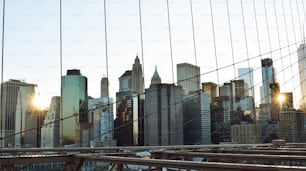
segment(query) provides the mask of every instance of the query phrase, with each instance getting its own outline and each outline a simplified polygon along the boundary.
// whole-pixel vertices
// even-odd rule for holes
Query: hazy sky
[[[255,80],[255,94],[259,96],[259,85],[261,81],[260,58],[273,57],[277,75],[277,80],[282,86],[280,91],[291,91],[296,87],[294,93],[298,99],[299,90],[297,56],[295,52],[298,45],[293,43],[301,41],[305,20],[304,1],[297,0],[266,0],[267,22],[264,7],[264,0],[256,0],[255,5],[259,36],[260,50],[259,50],[256,26],[253,0],[243,0],[243,9],[240,0],[229,0],[229,10],[232,35],[233,49],[235,65],[218,71],[219,82],[217,78],[217,72],[206,73],[216,69],[216,62],[219,69],[233,63],[226,0],[212,0],[212,6],[216,49],[217,55],[215,53],[210,6],[210,0],[192,0],[196,51],[194,50],[191,15],[190,0],[169,0],[170,20],[175,81],[176,83],[176,64],[186,62],[200,66],[203,74],[200,78],[202,82],[212,81],[221,84],[234,78],[238,67],[253,67]],[[21,79],[27,82],[39,84],[37,91],[41,94],[43,108],[49,106],[52,96],[60,95],[60,85],[59,0],[6,0],[5,25],[4,64],[4,81],[11,79]],[[167,0],[140,0],[141,5],[143,32],[143,58],[141,54],[141,41],[140,36],[138,0],[106,0],[108,48],[109,73],[111,97],[115,98],[115,94],[119,89],[118,79],[126,70],[130,70],[137,53],[144,67],[145,81],[145,88],[149,86],[150,80],[156,65],[163,82],[168,83],[173,83],[172,75],[167,12]],[[63,74],[66,75],[66,70],[76,68],[81,70],[82,74],[88,78],[88,94],[93,97],[100,97],[100,82],[102,75],[106,76],[106,70],[104,10],[103,0],[62,0]],[[281,51],[270,52],[269,37],[271,41],[271,49],[275,50],[284,47]],[[245,39],[242,9],[244,14],[246,33],[247,37]],[[293,45],[286,49],[288,43]],[[252,59],[248,63],[247,56]],[[294,76],[294,82],[290,79]],[[217,63],[214,57],[217,56]],[[276,11],[275,17],[274,4]],[[197,57],[195,61],[195,52]],[[254,101],[258,102],[259,98]]]

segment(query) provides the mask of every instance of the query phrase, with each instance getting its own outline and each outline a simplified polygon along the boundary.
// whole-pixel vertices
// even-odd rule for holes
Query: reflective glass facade
[[[73,144],[80,145],[80,138],[79,134],[80,130],[79,123],[88,122],[88,117],[87,94],[87,78],[81,75],[79,70],[68,70],[67,75],[62,77],[62,84],[61,88],[62,98],[62,111],[61,115],[63,120],[61,124],[61,131],[62,145],[66,145]]]

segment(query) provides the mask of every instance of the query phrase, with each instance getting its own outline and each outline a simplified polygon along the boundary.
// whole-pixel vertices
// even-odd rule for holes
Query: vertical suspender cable
[[[306,13],[304,4],[304,0],[302,0],[302,4],[304,17],[304,23],[306,19]],[[298,4],[297,3],[297,5],[298,5]],[[304,30],[303,31],[304,33]]]
[[[255,0],[252,1],[253,6],[254,14],[255,21],[256,31],[257,38],[258,48],[259,55],[262,60],[262,55],[260,43],[258,24],[257,15]],[[255,94],[254,89],[255,89],[254,84],[254,79],[250,80],[252,81],[251,86],[254,87],[252,93],[253,99],[255,99]],[[255,100],[254,101],[254,106],[255,104]],[[270,47],[271,48],[271,44]],[[269,50],[271,51],[271,49]]]
[[[110,105],[114,105],[112,104],[110,104],[109,93],[109,69],[108,64],[109,66],[108,61],[108,45],[107,28],[107,19],[106,4],[106,0],[102,1],[104,2],[104,28],[105,44],[105,52],[106,68],[107,82],[106,87],[107,85],[107,110],[109,114],[113,112],[114,111],[110,111]],[[110,124],[109,125],[109,131],[110,130],[112,130],[111,134],[112,134],[113,137],[114,131],[115,130],[111,129]],[[113,122],[111,117],[107,117],[109,118],[109,124],[110,123]]]
[[[61,85],[61,90],[60,107],[60,129],[61,127],[60,132],[61,130],[60,136],[61,134],[60,141],[60,146],[63,147],[63,106],[62,108],[63,99],[62,94],[63,96],[62,86],[63,82],[62,77],[62,0],[59,1],[60,9],[60,29],[59,27],[60,31],[60,48],[59,46],[60,50],[60,69]]]
[[[213,37],[214,49],[215,61],[216,67],[217,79],[218,85],[220,85],[219,72],[218,62],[217,55],[216,40],[215,36],[215,32],[214,19],[213,14],[212,1],[210,0],[210,7],[211,19],[212,29]]]
[[[245,18],[244,13],[243,4],[242,0],[240,2],[242,15],[243,23],[244,35],[245,41],[246,53],[247,57],[248,67],[249,73],[248,71],[249,77],[249,79],[252,80],[251,73],[252,75],[250,68],[250,64],[249,53],[248,46],[247,35],[246,31]],[[251,86],[251,91],[254,92],[254,88],[255,87]]]
[[[140,30],[141,46],[142,63],[143,76],[145,79],[145,74],[144,70],[145,68],[144,63],[144,59],[143,44],[143,32],[142,19],[142,15],[141,4],[141,0],[138,1],[139,13],[139,20]],[[143,87],[145,87],[145,82],[144,80]]]
[[[167,2],[167,9],[168,25],[168,30],[169,38],[170,54],[171,59],[172,75],[172,79],[174,85],[174,72],[173,59],[173,55],[172,44],[171,29],[170,19],[169,4],[169,0],[165,1]]]
[[[266,0],[264,0],[264,5],[265,15],[266,21],[267,31],[269,44],[270,52],[271,57],[272,57],[272,53],[271,40],[270,34],[269,23],[268,17],[267,13]]]
[[[294,41],[296,46],[296,50],[298,48],[296,35],[295,28],[294,20],[293,16],[292,5],[291,1],[289,0],[289,6],[292,23],[293,30],[294,36]],[[291,69],[292,79],[291,79],[293,83],[293,89],[295,96],[293,97],[297,97],[297,94],[295,90],[296,89],[294,79],[293,67],[292,60],[292,58],[290,54],[290,63]],[[299,7],[297,10],[298,16],[298,21],[300,18],[299,11]],[[290,50],[290,44],[289,40],[287,40],[288,42],[287,41],[288,45],[288,50]],[[284,6],[282,2],[283,12],[284,10]],[[299,24],[299,28],[301,28],[301,24]],[[302,32],[299,33],[302,35]],[[290,51],[288,52],[291,54]]]
[[[261,50],[260,42],[259,35],[258,27],[257,14],[256,9],[255,0],[253,0],[253,6],[255,21],[256,31],[257,37],[258,49],[260,57],[262,56],[261,53],[262,55]]]
[[[233,64],[232,62],[234,74],[234,78],[238,78],[236,75],[235,59],[234,50],[233,43],[232,32],[231,21],[230,16],[229,5],[228,0],[226,0],[227,12],[228,22],[229,32],[230,40],[231,48],[232,60]]]
[[[286,80],[284,69],[283,58],[281,44],[279,29],[278,22],[277,12],[276,9],[275,0],[273,0],[274,12],[276,22],[276,26],[278,37],[279,49],[281,58],[281,62],[283,71],[284,82],[285,84],[284,84],[286,88],[287,83],[286,85]]]
[[[296,4],[298,17],[299,28],[300,32],[301,38],[303,38],[303,34],[301,22],[302,22],[301,19],[300,15],[300,11],[297,0],[296,0]],[[294,18],[293,17],[292,7],[291,7],[290,7],[292,22]],[[291,6],[291,1],[289,0],[290,6]]]
[[[189,1],[190,3],[191,19],[192,28],[193,40],[194,54],[195,64],[197,67],[197,55],[196,46],[195,33],[194,22],[193,9],[192,0]],[[199,79],[198,77],[200,77],[198,74],[197,76],[197,84],[199,84]]]
[[[2,22],[2,44],[1,63],[1,87],[0,85],[1,91],[1,97],[0,108],[1,112],[0,127],[0,133],[1,131],[0,140],[0,148],[3,148],[3,140],[4,142],[3,135],[3,129],[4,131],[3,124],[3,85],[4,69],[4,44],[5,22],[5,0],[3,0],[3,5]]]
[[[288,31],[286,19],[286,14],[285,12],[283,0],[281,0],[283,13],[283,17],[285,26],[286,36],[288,47],[287,45],[288,49],[288,50],[290,62],[291,74],[293,78],[292,60],[291,57],[290,46],[288,34]],[[296,41],[296,35],[294,30],[293,30],[294,35],[295,43]],[[294,80],[292,77],[291,80],[292,78],[293,88],[295,87]],[[294,21],[293,23],[293,29],[294,29]],[[287,82],[287,80],[284,81]],[[291,4],[290,7],[291,9]],[[288,80],[290,80],[289,78]],[[286,83],[285,84],[286,86]]]
[[[172,70],[172,75],[173,85],[175,86],[174,77],[173,55],[172,43],[171,30],[170,17],[169,4],[169,0],[165,1],[167,2],[167,10],[168,26],[169,41],[170,49],[171,64]],[[176,123],[176,131],[177,137],[179,136],[178,129],[177,121],[176,104],[175,87],[172,87],[174,88],[174,94],[173,96],[175,108],[174,106],[175,113]],[[171,136],[169,136],[168,142],[170,145],[171,140]],[[168,127],[168,131],[170,131],[169,129],[169,125]],[[170,107],[169,105],[168,107]],[[168,115],[169,117],[169,114]]]

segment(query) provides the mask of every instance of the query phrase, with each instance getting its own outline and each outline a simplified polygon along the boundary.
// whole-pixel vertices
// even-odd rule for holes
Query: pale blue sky
[[[36,83],[42,98],[42,106],[49,106],[52,96],[60,94],[59,17],[59,0],[54,1],[46,0],[6,0],[4,62],[4,81],[11,79],[22,79],[30,83]],[[138,0],[106,0],[107,18],[108,47],[110,90],[111,96],[115,98],[115,92],[119,90],[118,77],[131,68],[137,53],[141,61],[145,66],[145,83],[147,89],[156,64],[163,82],[171,83],[172,79],[168,29],[166,0],[141,0],[142,10],[144,60],[142,62],[139,22]],[[88,95],[95,97],[100,97],[100,78],[106,74],[103,0],[62,0],[63,46],[63,74],[65,75],[67,69],[78,68],[88,79]],[[174,67],[176,71],[176,64],[184,62],[195,64],[192,32],[190,4],[188,0],[169,0]],[[197,63],[201,68],[201,74],[216,69],[209,0],[192,0],[196,40]],[[218,67],[226,66],[232,63],[232,56],[227,15],[226,0],[212,0],[217,51]],[[236,62],[246,59],[246,49],[240,0],[229,0],[230,16],[232,29],[234,52]],[[293,1],[283,0],[289,43],[295,43],[294,30],[296,35],[296,41],[302,40],[302,29],[305,22],[305,15],[302,0]],[[253,5],[253,0],[243,0],[243,9],[245,20],[249,58],[259,55]],[[255,4],[258,23],[261,53],[267,53],[270,49],[263,0],[256,0]],[[280,70],[281,66],[289,66],[297,61],[296,52],[291,57],[291,63],[289,56],[275,62],[276,72],[281,72],[277,76],[277,80],[282,84],[298,72],[296,63],[293,67],[288,67],[284,72],[286,77]],[[280,48],[275,17],[273,0],[266,0],[272,50]],[[275,3],[282,48],[288,44],[281,0],[275,0]],[[234,68],[230,67],[219,71],[219,84],[234,78]],[[250,61],[250,66],[254,68],[255,85],[261,81],[261,70],[256,68],[260,67],[260,56]],[[212,81],[218,83],[217,72],[201,76],[201,82]],[[296,75],[294,84],[291,82],[281,87],[281,91],[292,91],[294,85],[297,87],[299,79]],[[282,57],[296,50],[297,45],[281,50]],[[279,60],[280,50],[270,55],[263,55],[262,58],[272,57]],[[237,67],[248,67],[248,61],[235,65],[237,71]],[[255,88],[255,94],[259,94],[258,84]],[[297,15],[300,14],[300,22]],[[299,87],[295,93],[299,93]],[[290,4],[292,8],[291,14]],[[258,97],[255,101],[259,101]]]

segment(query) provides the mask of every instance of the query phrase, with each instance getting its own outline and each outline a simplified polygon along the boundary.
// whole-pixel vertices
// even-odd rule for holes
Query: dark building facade
[[[143,127],[144,105],[144,98],[143,94],[144,90],[144,81],[142,69],[138,56],[137,55],[133,65],[132,70],[127,70],[119,79],[119,92],[116,93],[116,99],[117,103],[116,108],[116,117],[114,125],[115,127],[115,137],[118,146],[126,146],[143,145]]]

